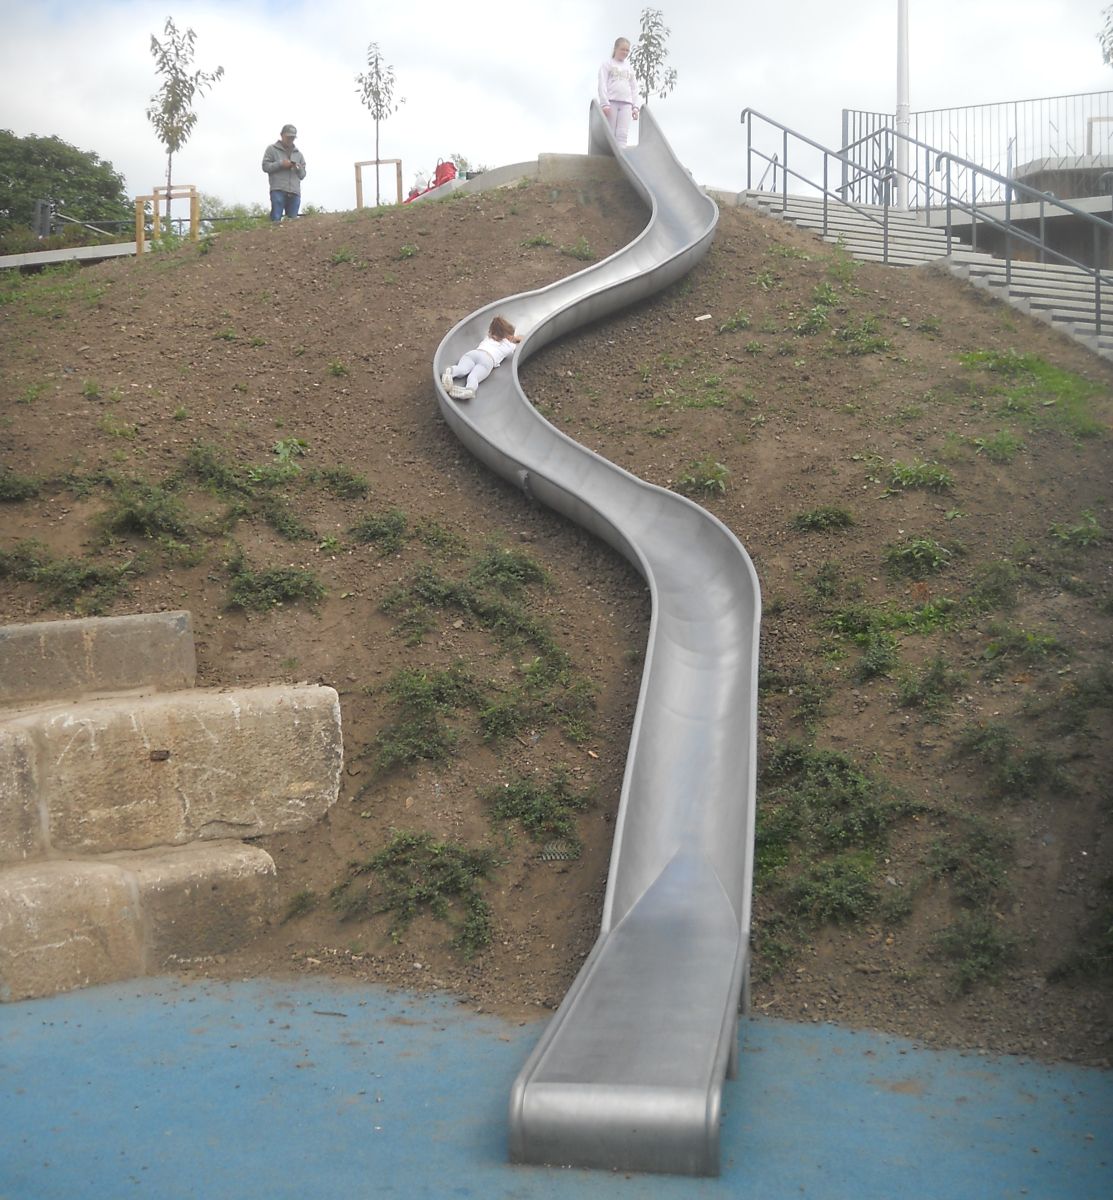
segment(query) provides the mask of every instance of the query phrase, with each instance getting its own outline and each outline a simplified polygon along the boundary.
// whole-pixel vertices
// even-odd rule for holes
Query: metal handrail
[[[887,127],[876,131],[870,136],[886,135],[887,144],[902,142],[914,148],[913,165],[918,164],[919,150],[924,152],[925,172],[922,180],[914,170],[903,173],[906,179],[922,190],[926,203],[919,211],[930,217],[933,195],[940,195],[944,202],[934,207],[946,210],[947,249],[950,254],[955,210],[971,217],[971,247],[976,250],[978,222],[1004,234],[1005,286],[1011,285],[1014,258],[1012,248],[1014,241],[1038,250],[1040,263],[1046,262],[1049,254],[1057,261],[1074,267],[1091,276],[1094,284],[1094,323],[1096,332],[1101,332],[1102,284],[1113,284],[1113,276],[1104,273],[1101,266],[1102,241],[1113,234],[1113,223],[1036,188],[998,173],[948,151],[941,151],[920,140]],[[1049,245],[1045,235],[1048,208],[1070,215],[1092,231],[1094,256],[1093,266]],[[1004,219],[999,219],[977,205],[978,178],[1000,185],[1004,193]],[[1034,236],[1014,221],[1012,211],[1014,194],[1038,205],[1040,237]],[[957,196],[952,184],[952,171],[955,167],[971,176],[974,182],[969,202]],[[932,183],[932,167],[937,174],[945,165],[946,185],[942,187]]]
[[[769,155],[753,145],[753,121],[758,120],[781,133],[782,204],[787,205],[789,176],[823,193],[823,235],[828,234],[829,163],[835,159],[844,173],[841,191],[846,195],[849,169],[857,172],[853,182],[872,181],[884,199],[881,219],[861,205],[843,198],[842,203],[883,230],[883,261],[888,263],[889,188],[902,177],[915,184],[929,202],[920,211],[929,217],[934,196],[941,199],[934,209],[945,210],[946,255],[952,254],[954,211],[971,216],[972,248],[976,250],[978,222],[1004,234],[1006,286],[1012,284],[1013,242],[1035,247],[1044,263],[1050,254],[1055,260],[1073,266],[1094,280],[1094,327],[1100,334],[1102,314],[1101,286],[1113,284],[1113,277],[1105,273],[1100,265],[1102,241],[1113,234],[1113,223],[1021,182],[1010,179],[952,153],[944,151],[888,127],[878,129],[836,151],[749,107],[739,117],[747,131],[747,189],[751,184],[753,159],[769,161]],[[1093,230],[1094,267],[1048,245],[1045,236],[1047,207],[1077,218]],[[822,155],[822,184],[791,167],[789,163],[789,138]],[[978,176],[1005,186],[1005,216],[1002,220],[978,206],[976,185]],[[1011,217],[1014,192],[1039,204],[1039,238],[1019,226]],[[953,169],[973,174],[975,181],[970,200],[959,199],[951,185]],[[893,146],[900,140],[913,147],[913,170],[900,172],[893,165]],[[854,152],[875,142],[886,164],[884,172],[862,163]],[[924,151],[925,167],[923,179],[917,172],[920,151]],[[942,184],[933,182],[933,172],[945,176]]]
[[[1050,159],[1064,165],[1094,154],[1094,126],[1100,122],[1113,123],[1113,91],[1104,91],[994,102],[910,112],[904,132],[931,145],[940,146],[984,166],[1011,176],[1020,156]],[[894,114],[843,108],[841,146],[846,147],[853,138],[885,126],[896,127]],[[1113,134],[1105,138],[1107,154],[1113,143]],[[1003,202],[1003,192],[995,190],[994,201]],[[1085,155],[1078,142],[1085,138]]]
[[[773,154],[757,185],[758,190],[763,190],[763,184],[771,169],[773,173],[773,189],[776,190],[776,178],[779,161],[779,155]]]
[[[742,110],[741,119],[747,130],[747,190],[752,190],[752,163],[755,158],[772,164],[777,155],[771,155],[755,147],[752,140],[752,124],[754,117],[781,131],[782,141],[779,166],[782,178],[782,203],[787,206],[789,178],[797,179],[820,192],[823,200],[823,213],[822,230],[824,236],[828,234],[829,198],[840,199],[837,193],[830,189],[830,159],[842,162],[839,153],[751,108]],[[789,137],[821,153],[823,166],[821,184],[789,166]],[[851,205],[862,217],[881,228],[883,247],[883,261],[887,263],[889,236],[888,205],[889,185],[893,176],[864,168],[862,178],[871,178],[882,187],[881,192],[884,198],[883,215],[880,219],[860,206]],[[768,166],[762,176],[762,181],[768,173]]]

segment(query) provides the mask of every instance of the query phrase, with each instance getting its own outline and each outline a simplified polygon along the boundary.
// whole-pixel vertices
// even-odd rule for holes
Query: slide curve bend
[[[517,364],[557,337],[658,292],[687,273],[706,253],[714,236],[719,211],[676,159],[649,110],[642,111],[638,146],[619,149],[596,101],[589,111],[589,153],[613,155],[651,212],[640,236],[605,260],[544,288],[501,299],[463,318],[441,341],[433,362],[434,384],[443,418],[473,454],[528,495],[590,530],[622,553],[645,578],[653,601],[645,664],[624,776],[600,933],[593,949],[514,1084],[510,1104],[509,1148],[511,1161],[701,1175],[718,1175],[721,1092],[724,1078],[738,1069],[738,1012],[748,1001],[755,789],[759,587],[752,561],[735,535],[710,513],[683,497],[639,479],[558,431],[530,405],[519,382]],[[439,382],[442,370],[480,342],[494,313],[503,313],[524,335],[512,368],[493,372],[470,403],[451,400]]]

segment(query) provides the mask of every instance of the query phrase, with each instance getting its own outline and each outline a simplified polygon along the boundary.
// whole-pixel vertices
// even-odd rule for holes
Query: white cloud
[[[144,112],[159,83],[148,47],[152,33],[161,38],[166,15],[197,33],[195,68],[225,67],[225,77],[197,102],[198,124],[175,164],[174,177],[231,202],[266,202],[261,154],[286,120],[296,122],[309,166],[304,201],[337,210],[355,204],[354,162],[374,155],[374,125],[354,90],[369,41],[378,41],[406,103],[381,126],[381,154],[402,159],[405,185],[455,152],[489,166],[535,158],[539,152],[580,152],[586,144],[586,115],[597,68],[619,33],[636,38],[641,4],[625,3],[606,8],[578,0],[557,5],[527,0],[508,10],[427,0],[371,10],[365,0],[89,0],[85,3],[57,2],[20,5],[7,14],[0,52],[0,124],[19,134],[55,134],[114,163],[133,194],[146,192],[165,177],[165,157]],[[662,1],[678,88],[654,110],[681,160],[708,186],[741,187],[744,181],[744,139],[738,113],[749,105],[827,144],[838,140],[842,107],[891,110],[895,102],[896,0],[862,0],[851,6],[811,0],[781,5],[692,0],[674,7]],[[914,110],[1113,88],[1113,72],[1102,63],[1097,39],[1102,5],[1091,0],[1014,0],[1006,9],[959,0],[910,0],[910,91]]]

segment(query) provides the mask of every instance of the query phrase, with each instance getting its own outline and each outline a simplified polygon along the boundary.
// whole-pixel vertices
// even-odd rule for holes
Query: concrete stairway
[[[1102,324],[1100,335],[1095,324],[1095,292],[1092,276],[1069,265],[1014,261],[1008,274],[1005,261],[952,239],[949,256],[945,230],[924,225],[915,216],[889,209],[887,246],[881,206],[857,209],[828,198],[825,235],[822,197],[814,196],[790,196],[758,191],[747,191],[732,195],[716,195],[720,202],[743,204],[816,233],[829,243],[842,245],[854,258],[905,267],[938,262],[956,275],[1038,319],[1043,320],[1106,359],[1113,361],[1113,285],[1101,288]]]
[[[243,942],[272,915],[276,871],[270,855],[240,839],[307,828],[325,813],[338,796],[342,747],[338,696],[330,687],[272,686],[223,691],[195,688],[195,653],[189,612],[0,626],[0,1000],[18,1000],[164,970],[173,964],[226,951]]]

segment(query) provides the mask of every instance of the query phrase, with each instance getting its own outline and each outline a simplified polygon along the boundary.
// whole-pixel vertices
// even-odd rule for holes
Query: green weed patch
[[[332,904],[343,920],[365,918],[384,913],[393,914],[389,933],[394,941],[401,941],[406,929],[418,917],[428,912],[454,928],[453,945],[468,959],[491,943],[490,909],[480,890],[480,883],[488,878],[498,863],[492,850],[484,848],[474,849],[455,842],[437,842],[429,833],[395,832],[388,846],[362,863],[351,863],[348,878],[336,886],[331,893]]]
[[[267,568],[256,571],[249,567],[243,558],[235,558],[228,566],[230,582],[227,604],[228,608],[264,612],[284,604],[305,602],[313,607],[325,597],[325,587],[311,571],[295,567]]]
[[[589,795],[574,790],[568,769],[559,766],[546,780],[520,776],[508,782],[482,791],[481,795],[496,820],[518,822],[533,841],[559,838],[579,846],[579,839],[576,832],[576,817],[588,807]]]
[[[1010,349],[1002,351],[979,351],[959,356],[963,365],[989,379],[992,392],[1001,399],[1000,414],[1016,418],[1029,429],[1052,428],[1079,439],[1106,435],[1108,430],[1095,414],[1092,402],[1103,393],[1101,386],[1077,374],[1054,366],[1034,354],[1022,354]]]

